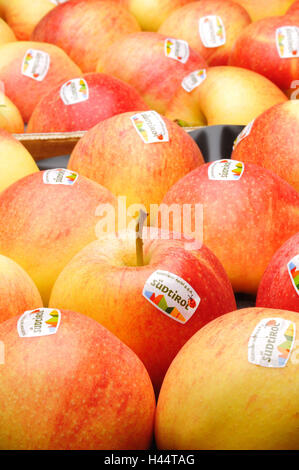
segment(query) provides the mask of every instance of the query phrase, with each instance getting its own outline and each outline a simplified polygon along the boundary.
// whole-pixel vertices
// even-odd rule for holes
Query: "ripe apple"
[[[163,114],[169,102],[179,86],[184,77],[195,70],[206,67],[206,62],[201,55],[189,47],[188,43],[179,39],[167,38],[167,36],[159,34],[155,32],[141,32],[128,35],[116,42],[101,54],[96,71],[112,75],[130,84],[139,92],[151,109]]]
[[[127,205],[143,205],[149,213],[151,204],[160,204],[164,196],[170,187],[185,174],[205,162],[198,146],[189,134],[177,125],[153,111],[147,111],[142,113],[129,112],[120,114],[100,122],[86,133],[79,141],[72,152],[68,164],[68,169],[76,171],[108,188],[116,196],[126,196]]]
[[[112,43],[121,40],[123,36],[140,31],[140,27],[133,15],[130,14],[128,10],[114,2],[100,1],[70,0],[67,2],[59,5],[42,18],[35,28],[30,38],[35,41],[48,42],[56,45],[63,49],[78,65],[83,72],[94,72],[99,59]]]
[[[5,89],[4,85],[0,83],[0,129],[5,130],[10,133],[24,133],[24,122],[21,114],[19,110],[16,106],[5,94]]]
[[[0,193],[7,187],[16,181],[28,175],[39,171],[38,167],[31,155],[24,146],[9,133],[2,129],[0,129]]]
[[[12,30],[2,18],[0,18],[0,45],[10,42],[12,42],[16,41],[16,38],[14,33]]]
[[[71,258],[82,248],[90,242],[96,239],[97,209],[101,204],[115,204],[115,199],[107,189],[88,179],[73,172],[59,169],[43,171],[24,177],[10,186],[0,194],[0,253],[13,259],[21,265],[33,279],[40,291],[45,305],[47,304],[51,288],[59,273]]]
[[[17,39],[23,41],[28,41],[35,26],[45,14],[55,7],[55,0],[29,0],[11,0],[7,1],[3,0],[1,5],[2,9],[1,14],[5,20],[15,33]]]
[[[259,286],[256,302],[257,307],[264,307],[284,309],[299,312],[299,232],[289,239],[276,251],[266,269]]]
[[[169,104],[165,112],[165,116],[172,120],[177,122],[184,126],[219,125],[246,125],[267,109],[274,105],[288,100],[284,93],[270,81],[258,73],[238,67],[226,66],[218,66],[198,71],[202,75],[197,75],[191,84],[191,88],[187,89],[180,85]]]
[[[228,0],[224,2],[221,0],[202,0],[199,2],[193,2],[183,7],[176,10],[163,22],[158,31],[162,34],[180,38],[186,40],[193,49],[198,51],[206,60],[210,66],[223,65],[227,65],[228,59],[233,45],[236,39],[246,26],[252,22],[249,15],[244,8],[232,1]]]
[[[141,111],[148,110],[149,108],[136,90],[128,84],[120,80],[108,75],[96,73],[89,73],[75,79],[69,80],[63,84],[51,89],[38,103],[33,112],[27,126],[27,132],[39,133],[50,132],[66,132],[89,129],[101,121],[117,114],[132,111]]]
[[[155,429],[156,442],[159,449],[184,450],[298,450],[298,388],[299,384],[298,367],[298,349],[294,347],[299,323],[297,312],[275,309],[247,308],[228,313],[212,321],[195,334],[182,348],[170,366],[163,383],[157,405]],[[288,349],[293,347],[290,355]],[[254,335],[258,338],[255,344]]]
[[[269,79],[285,92],[289,92],[293,83],[299,76],[299,57],[298,34],[298,20],[289,16],[280,16],[261,19],[248,25],[236,40],[231,52],[229,60],[230,65],[242,67],[252,70],[263,75]]]
[[[204,246],[200,248],[186,248],[185,240],[173,238],[173,234],[167,234],[169,239],[163,239],[157,230],[151,232],[148,227],[143,233],[144,265],[136,265],[136,237],[133,229],[108,236],[101,237],[87,246],[77,254],[63,270],[55,283],[51,295],[49,305],[59,308],[75,308],[78,312],[92,317],[114,333],[139,356],[147,368],[157,394],[160,387],[167,368],[183,344],[200,328],[211,319],[235,309],[235,300],[232,288],[224,269],[213,253]],[[151,287],[156,283],[157,288]]]
[[[285,241],[299,230],[299,193],[285,181],[273,173],[260,166],[229,159],[220,159],[200,166],[181,179],[171,188],[163,199],[163,205],[203,204],[203,241],[215,254],[223,265],[229,277],[235,292],[241,292],[255,295],[262,276],[270,260],[275,252]],[[179,210],[173,217],[169,226],[170,230],[181,215]],[[165,223],[160,216],[159,222],[163,229]],[[188,230],[182,227],[182,232],[188,234]]]
[[[129,11],[135,16],[141,26],[142,30],[147,31],[157,31],[163,22],[172,12],[181,7],[185,5],[194,1],[195,0],[148,0],[144,1],[136,0],[127,0],[128,6]]]
[[[295,100],[291,100],[284,103],[273,106],[255,119],[243,133],[243,138],[236,144],[232,153],[231,158],[242,161],[245,163],[254,163],[262,166],[274,172],[289,183],[299,192],[299,101]]]
[[[6,256],[0,255],[0,323],[8,319],[13,316],[20,315],[25,311],[39,307],[42,307],[43,303],[39,292],[35,284],[26,272],[14,261]]]
[[[294,17],[298,15],[299,15],[299,0],[297,0],[290,6],[291,7],[287,10],[286,15],[291,15],[289,16]]]
[[[0,79],[4,84],[5,88],[5,92],[18,108],[22,114],[23,120],[27,123],[36,105],[41,98],[50,88],[70,79],[81,75],[81,71],[77,65],[69,58],[63,50],[54,45],[45,43],[26,41],[20,41],[5,44],[0,47]]]
[[[4,346],[4,360],[1,364],[0,400],[7,405],[1,410],[0,439],[0,449],[9,450],[140,450],[149,448],[152,439],[155,408],[155,399],[152,385],[145,367],[134,353],[117,338],[97,322],[76,312],[53,309],[37,309],[6,321],[0,325],[0,344]]]
[[[251,17],[252,21],[256,21],[266,17],[268,17],[284,15],[289,7],[296,0],[270,0],[272,1],[266,0],[233,0],[237,3],[243,6],[247,10]]]

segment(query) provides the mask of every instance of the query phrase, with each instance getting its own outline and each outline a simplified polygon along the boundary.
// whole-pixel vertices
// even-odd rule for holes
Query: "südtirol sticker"
[[[50,184],[55,185],[60,184],[68,186],[72,186],[77,180],[79,176],[76,172],[69,170],[61,168],[57,169],[52,169],[46,170],[43,174],[43,180],[44,184]]]
[[[183,80],[181,84],[184,89],[188,92],[190,93],[191,92],[197,87],[206,79],[207,75],[207,74],[205,69],[201,69],[193,72],[186,76]]]
[[[206,48],[212,48],[219,47],[224,45],[226,41],[226,33],[224,24],[220,16],[214,15],[208,15],[210,16],[201,17],[199,21],[199,33],[201,40],[203,44]]]
[[[24,75],[37,81],[43,81],[47,74],[50,66],[50,56],[48,53],[38,50],[33,49],[29,49],[26,53],[23,60],[22,64],[21,73]]]
[[[65,105],[70,105],[79,103],[88,100],[89,96],[89,90],[87,82],[82,78],[76,78],[78,79],[73,79],[63,84],[60,90],[60,96]]]
[[[298,295],[299,295],[299,255],[297,255],[289,261],[287,265],[288,271],[293,285]]]
[[[255,119],[254,119],[246,126],[244,128],[241,132],[237,137],[234,142],[233,146],[233,150],[236,148],[239,143],[247,137],[248,137],[251,132]]]
[[[187,42],[183,40],[170,38],[166,38],[164,44],[164,50],[166,57],[171,58],[180,62],[184,64],[188,61],[190,52],[189,50],[189,46]]]
[[[253,364],[265,367],[281,368],[286,366],[295,342],[296,326],[293,322],[280,318],[267,318],[260,321],[250,337],[248,344],[248,361]]]
[[[210,180],[227,181],[238,181],[242,176],[245,167],[244,163],[240,162],[236,160],[226,159],[220,159],[222,160],[217,160],[210,164],[208,168],[208,176]]]
[[[20,337],[37,337],[51,335],[57,333],[61,318],[61,313],[59,310],[50,308],[38,308],[38,309],[27,311],[19,318],[17,325],[17,330]]]
[[[197,309],[201,299],[193,288],[182,278],[170,272],[162,270],[157,270],[151,274],[144,285],[143,296],[154,306],[163,313],[179,323],[184,324],[191,318]]]
[[[299,26],[282,26],[276,30],[276,44],[278,52],[280,58],[294,58],[299,57]]]
[[[144,111],[146,112],[136,114],[130,118],[136,131],[145,144],[151,143],[168,142],[169,138],[167,127],[164,121],[160,115],[155,111]]]

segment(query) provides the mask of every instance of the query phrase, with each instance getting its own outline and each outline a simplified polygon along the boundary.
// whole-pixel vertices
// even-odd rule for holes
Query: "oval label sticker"
[[[60,323],[61,317],[61,313],[59,310],[50,308],[40,308],[33,310],[24,312],[24,313],[19,319],[17,325],[17,330],[20,337],[37,337],[51,335],[55,334],[57,331]]]
[[[238,181],[242,177],[244,170],[244,163],[240,162],[236,160],[226,159],[218,160],[211,163],[208,168],[208,176],[210,180],[227,181]]]

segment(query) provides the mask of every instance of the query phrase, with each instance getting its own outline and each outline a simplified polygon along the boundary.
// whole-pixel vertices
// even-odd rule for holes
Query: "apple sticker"
[[[241,162],[236,160],[226,159],[220,159],[222,160],[217,160],[211,163],[208,168],[208,176],[210,180],[227,181],[238,181],[242,176],[244,171],[245,165]]]
[[[189,93],[191,92],[197,87],[206,79],[207,75],[206,71],[205,69],[201,69],[193,72],[186,76],[183,80],[181,84],[184,89]]]
[[[169,142],[169,137],[167,127],[164,121],[160,115],[155,111],[147,111],[142,113],[138,113],[131,117],[130,118],[135,129],[138,134],[143,141],[143,142],[147,144],[151,143],[164,142]]]
[[[71,105],[83,102],[89,99],[89,90],[88,85],[85,79],[81,78],[76,78],[69,81],[62,85],[60,92],[60,96],[65,105]]]
[[[50,55],[45,52],[33,49],[28,49],[23,59],[21,71],[22,74],[37,81],[43,81],[47,74],[50,66]]]
[[[287,266],[290,277],[293,285],[298,295],[299,295],[299,254],[297,255],[289,261]]]
[[[282,26],[276,30],[276,44],[278,53],[281,58],[290,58],[299,57],[299,26]]]
[[[209,48],[213,48],[223,46],[226,42],[226,36],[225,27],[223,22],[220,16],[212,15],[208,15],[210,16],[201,17],[199,21],[199,34],[204,47]]]
[[[188,61],[190,52],[189,50],[189,46],[187,42],[183,40],[175,39],[171,38],[167,38],[164,42],[164,50],[166,57],[171,58],[180,62],[184,64]]]
[[[48,184],[55,185],[60,184],[68,186],[71,186],[75,184],[79,176],[78,173],[73,171],[62,168],[58,168],[60,169],[52,169],[46,170],[43,174],[43,180],[44,184]]]
[[[61,313],[59,310],[50,308],[39,308],[34,310],[24,312],[19,319],[17,325],[17,330],[20,337],[36,337],[52,335],[56,333],[58,329],[60,323],[61,317]]]

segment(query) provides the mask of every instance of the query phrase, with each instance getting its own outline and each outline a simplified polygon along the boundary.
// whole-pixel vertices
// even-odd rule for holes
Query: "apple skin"
[[[102,1],[69,0],[68,2],[59,5],[42,18],[35,28],[31,36],[31,40],[52,43],[62,48],[81,69],[84,73],[96,71],[96,64],[103,53],[113,42],[118,41],[125,35],[140,31],[140,27],[135,18],[126,8],[114,2]]]
[[[291,100],[282,104],[276,105],[263,113],[255,120],[248,136],[239,142],[232,152],[231,158],[245,163],[254,163],[262,166],[274,172],[289,183],[299,192],[299,101],[295,100]]]
[[[291,7],[287,10],[286,15],[291,15],[289,16],[294,17],[298,15],[299,15],[299,1],[297,0],[290,6]]]
[[[10,42],[13,42],[17,40],[13,31],[8,25],[1,17],[0,19],[0,45]]]
[[[232,312],[215,319],[195,334],[183,347],[170,366],[165,377],[158,400],[155,427],[155,436],[158,449],[187,450],[298,450],[298,361],[296,347],[284,368],[269,368],[251,364],[248,360],[248,340],[258,323],[265,318],[280,318],[295,322],[297,332],[299,327],[298,312],[275,309],[247,308]]]
[[[165,112],[165,116],[174,121],[182,122],[186,126],[217,125],[246,125],[264,111],[274,105],[278,103],[286,102],[288,99],[282,91],[268,79],[258,73],[238,67],[226,66],[209,67],[206,71],[206,79],[189,93],[181,85],[177,90],[172,99],[169,103]]]
[[[8,98],[2,90],[2,86],[1,85],[0,98],[0,129],[13,134],[22,133],[24,132],[24,123],[23,118],[19,110],[15,104]]]
[[[69,309],[74,309],[83,314],[91,316],[116,335],[139,356],[148,370],[156,392],[158,392],[166,371],[172,360],[182,346],[196,331],[213,318],[235,309],[235,299],[231,285],[221,264],[211,251],[204,246],[200,249],[186,250],[184,240],[164,239],[152,237],[148,229],[148,233],[144,239],[144,266],[136,266],[135,232],[129,230],[116,235],[102,237],[87,246],[71,260],[61,273],[54,285],[49,305]],[[181,324],[162,313],[144,298],[142,294],[144,285],[149,276],[156,270],[166,270],[181,277],[193,287],[201,299],[196,311],[186,324]]]
[[[0,129],[0,193],[10,185],[16,181],[28,175],[40,171],[35,161],[25,147],[9,133],[2,129]]]
[[[5,44],[0,47],[0,80],[4,83],[5,89],[5,93],[18,108],[22,116],[23,120],[27,123],[32,113],[34,108],[43,95],[51,88],[70,79],[81,75],[82,73],[78,66],[67,56],[63,50],[54,45],[44,43],[29,41],[18,41]],[[26,53],[29,49],[33,49],[42,51],[50,55],[50,65],[46,76],[42,81],[38,81],[26,76],[21,73],[23,59]]]
[[[291,89],[292,82],[299,78],[299,57],[289,58],[281,58],[278,52],[276,42],[276,31],[279,27],[286,26],[298,26],[298,20],[289,17],[280,16],[261,19],[248,25],[235,41],[229,60],[229,65],[241,67],[252,70],[265,76],[286,93]]]
[[[237,3],[243,6],[247,10],[251,17],[252,21],[256,21],[266,17],[276,16],[280,16],[285,14],[287,10],[292,4],[296,0],[270,0],[272,1],[264,0],[233,0]]]
[[[1,412],[0,439],[0,448],[7,450],[136,450],[146,449],[151,445],[155,407],[155,399],[152,385],[144,366],[132,351],[101,325],[88,317],[72,311],[61,311],[61,320],[56,334],[31,338],[20,338],[17,331],[17,317],[8,320],[0,325],[0,339],[5,345],[5,363],[0,365],[1,371],[0,397],[6,405]]]
[[[1,15],[13,31],[17,39],[21,41],[28,41],[35,26],[45,14],[55,7],[55,4],[50,0],[31,0],[29,3],[28,0],[11,0],[7,1],[3,1],[1,8]]]
[[[143,204],[149,213],[151,204],[160,204],[168,189],[179,179],[193,169],[204,163],[201,151],[191,136],[177,125],[163,117],[169,136],[169,142],[158,142],[151,144],[145,144],[138,134],[132,123],[130,118],[137,113],[129,112],[114,116],[99,123],[87,132],[76,145],[71,154],[68,164],[69,169],[76,171],[106,187],[116,196],[127,196],[127,205],[136,204]]]
[[[78,103],[70,105],[65,105],[60,96],[61,85],[51,89],[38,103],[33,112],[27,126],[27,132],[32,133],[55,132],[69,132],[78,130],[87,130],[94,126],[99,122],[112,116],[126,112],[133,111],[143,111],[149,109],[147,105],[136,90],[128,84],[108,75],[95,73],[81,75],[88,85],[89,95],[88,100]]]
[[[82,248],[90,242],[96,239],[96,225],[98,221],[96,210],[99,205],[107,203],[114,205],[116,202],[114,197],[107,189],[80,175],[77,180],[72,186],[44,184],[43,180],[44,170],[22,178],[0,193],[0,217],[1,221],[0,234],[0,253],[13,259],[25,269],[38,287],[46,307],[52,286],[59,273],[71,258]]]
[[[286,182],[273,173],[257,165],[246,163],[244,171],[239,181],[225,181],[209,180],[208,169],[212,163],[206,163],[191,172],[176,183],[165,196],[162,202],[168,205],[175,204],[203,204],[203,243],[213,251],[225,268],[235,292],[241,292],[256,295],[259,283],[266,268],[275,251],[289,238],[299,230],[299,193]],[[169,230],[176,221],[171,220]],[[160,217],[158,223],[164,225]]]
[[[42,300],[39,292],[35,284],[26,272],[14,261],[6,256],[0,255],[0,324],[13,316],[20,315],[25,311],[35,309],[43,306]]]
[[[225,3],[221,0],[202,0],[199,2],[193,2],[175,11],[163,22],[158,31],[160,33],[169,36],[178,37],[187,41],[192,48],[200,53],[206,60],[209,66],[227,65],[230,52],[235,40],[247,25],[251,23],[249,15],[244,8],[232,1],[228,0]],[[215,48],[206,48],[202,42],[198,31],[200,18],[209,15],[216,15],[221,17],[225,28],[226,38],[226,43],[222,46]]]
[[[256,304],[257,307],[265,307],[281,309],[299,312],[299,297],[293,285],[287,266],[290,260],[299,254],[299,232],[298,232],[281,246],[273,256],[264,273],[258,289]]]
[[[116,42],[105,51],[99,60],[97,67],[97,72],[106,73],[114,76],[130,84],[137,89],[150,108],[155,110],[163,115],[169,102],[185,76],[197,69],[205,68],[207,65],[203,57],[191,48],[189,58],[185,64],[166,56],[164,50],[164,42],[168,37],[155,32],[143,32],[131,34]]]

